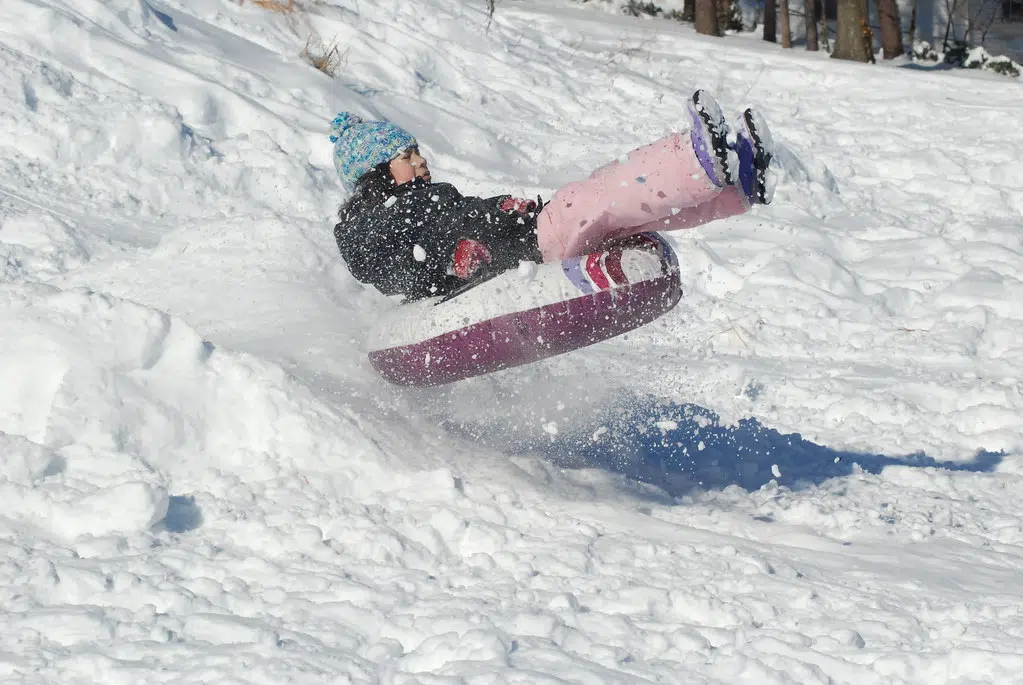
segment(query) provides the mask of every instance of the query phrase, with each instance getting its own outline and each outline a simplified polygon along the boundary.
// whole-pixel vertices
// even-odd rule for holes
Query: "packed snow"
[[[319,0],[284,13],[234,0],[3,0],[0,7],[0,676],[3,683],[418,684],[969,684],[1023,682],[1023,143],[1021,82],[988,74],[842,63],[742,36],[709,39],[676,22],[627,18],[571,0],[502,0],[490,22],[484,0]],[[353,280],[336,252],[331,221],[344,194],[331,164],[327,125],[337,110],[393,120],[415,133],[436,177],[475,195],[542,196],[682,124],[683,101],[697,87],[709,88],[730,112],[754,103],[770,122],[778,146],[779,182],[773,205],[669,237],[682,262],[683,303],[639,331],[555,359],[445,387],[412,391],[388,386],[369,367],[364,343],[375,318],[398,303]],[[313,68],[302,53],[321,54],[337,45],[335,79]]]

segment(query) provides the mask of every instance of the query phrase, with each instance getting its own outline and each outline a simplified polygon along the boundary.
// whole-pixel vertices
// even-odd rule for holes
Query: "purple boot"
[[[769,204],[773,198],[774,190],[774,176],[769,170],[774,150],[773,138],[766,122],[759,113],[752,109],[746,109],[736,120],[736,136],[735,151],[738,157],[738,184],[751,204]]]
[[[719,105],[710,94],[702,90],[696,90],[687,106],[691,124],[691,139],[694,150],[703,168],[714,185],[721,188],[730,183],[729,150],[727,143],[728,126]]]

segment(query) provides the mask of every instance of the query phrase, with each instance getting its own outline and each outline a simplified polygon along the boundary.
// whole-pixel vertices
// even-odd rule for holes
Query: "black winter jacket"
[[[359,281],[373,285],[386,295],[404,294],[408,300],[447,294],[465,282],[452,275],[451,267],[456,246],[460,240],[468,238],[486,243],[492,257],[491,270],[503,271],[516,267],[520,260],[542,261],[537,245],[535,213],[524,214],[500,209],[500,205],[507,195],[483,199],[461,195],[455,187],[446,183],[432,183],[417,179],[393,189],[391,197],[379,202],[361,201],[357,198],[341,208],[334,233],[340,252],[351,272]]]

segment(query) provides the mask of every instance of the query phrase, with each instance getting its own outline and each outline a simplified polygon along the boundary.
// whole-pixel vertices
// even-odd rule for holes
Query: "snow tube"
[[[384,315],[370,331],[369,360],[379,374],[392,383],[409,386],[429,386],[452,382],[536,361],[593,344],[634,329],[661,316],[675,306],[682,295],[676,256],[663,238],[653,233],[637,235],[611,244],[604,251],[553,263],[539,264],[502,273],[470,285],[450,295],[403,304]]]

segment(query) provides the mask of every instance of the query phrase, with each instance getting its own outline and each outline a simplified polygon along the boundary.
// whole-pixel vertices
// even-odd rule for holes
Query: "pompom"
[[[343,132],[352,126],[363,122],[363,119],[357,115],[346,112],[339,112],[331,122],[330,131],[330,138],[331,142],[336,142]]]

